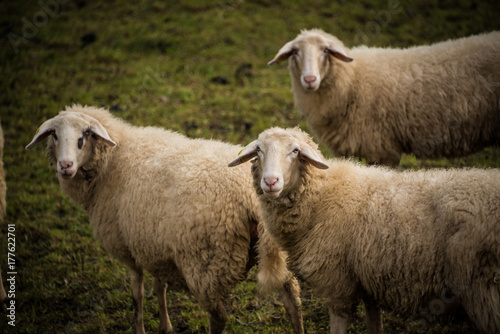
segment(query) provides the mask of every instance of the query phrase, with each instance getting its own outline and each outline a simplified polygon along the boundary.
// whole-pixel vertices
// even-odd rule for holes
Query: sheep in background
[[[379,307],[403,314],[411,314],[437,296],[454,294],[478,328],[487,333],[500,333],[500,171],[475,169],[396,172],[382,167],[368,167],[345,160],[325,160],[310,137],[298,129],[273,128],[262,133],[257,140],[249,144],[228,166],[236,166],[255,157],[252,167],[254,186],[259,197],[267,230],[287,253],[290,267],[295,274],[308,282],[320,296],[325,297],[330,316],[331,333],[346,333],[349,316],[360,298],[366,305],[368,333],[382,333],[382,322]]]
[[[4,219],[6,212],[6,195],[7,187],[5,177],[5,171],[3,167],[3,160],[4,140],[4,136],[2,127],[0,122],[0,225],[3,225]],[[0,305],[5,308],[7,300],[7,295],[3,285],[2,275],[1,274],[1,267],[0,270]]]
[[[258,248],[263,274],[283,283],[280,292],[296,333],[303,333],[298,284],[286,268],[285,256],[265,233],[259,218],[259,204],[252,186],[252,178],[249,170],[245,168],[230,171],[220,159],[220,155],[228,159],[236,154],[240,147],[216,141],[189,139],[177,133],[154,127],[134,127],[113,116],[106,110],[75,105],[43,123],[27,148],[28,150],[48,136],[47,153],[56,170],[61,189],[87,212],[95,237],[107,251],[120,260],[130,270],[132,291],[136,314],[135,319],[136,333],[144,333],[142,304],[143,300],[143,268],[154,276],[154,288],[160,303],[160,333],[173,331],[167,312],[166,299],[166,283],[185,286],[196,296],[200,304],[210,315],[210,333],[223,333],[227,319],[224,303],[229,289],[242,280],[255,262],[255,244],[259,236]]]
[[[363,157],[370,163],[378,163],[393,166],[398,165],[402,153],[412,153],[419,158],[457,157],[478,151],[485,147],[500,144],[500,31],[423,46],[400,49],[357,47],[348,50],[338,38],[317,29],[303,31],[293,40],[285,44],[269,64],[276,64],[288,58],[295,104],[297,109],[306,118],[311,129],[321,142],[335,155]]]

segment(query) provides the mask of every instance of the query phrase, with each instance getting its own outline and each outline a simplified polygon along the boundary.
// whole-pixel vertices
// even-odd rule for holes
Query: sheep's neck
[[[330,68],[325,76],[322,80],[319,88],[315,91],[309,91],[304,89],[300,82],[300,78],[297,78],[292,75],[292,83],[295,105],[298,111],[305,116],[310,127],[316,136],[324,143],[330,143],[330,149],[346,146],[343,141],[346,137],[345,131],[349,130],[344,126],[352,118],[356,111],[357,91],[352,88],[352,81],[354,76],[352,64],[335,63]],[[340,155],[346,155],[345,148],[333,153]]]
[[[95,170],[85,170],[80,168],[72,179],[65,179],[59,176],[58,176],[60,185],[62,190],[66,194],[76,203],[83,206],[86,212],[94,196],[95,181],[98,175]]]
[[[292,250],[296,244],[307,231],[310,227],[310,220],[305,221],[303,217],[310,217],[310,207],[307,202],[307,185],[309,177],[304,175],[301,179],[301,183],[294,191],[276,199],[270,199],[261,195],[262,201],[267,215],[266,220],[267,225],[270,232],[287,251]]]

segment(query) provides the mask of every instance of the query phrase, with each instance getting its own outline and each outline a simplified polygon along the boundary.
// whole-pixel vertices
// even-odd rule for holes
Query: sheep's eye
[[[294,48],[293,48],[291,52],[291,55],[298,55],[298,49]]]
[[[86,137],[90,136],[91,132],[91,131],[92,130],[89,129],[85,130],[83,134],[84,134],[85,138]]]
[[[56,141],[58,140],[58,138],[55,132],[56,131],[52,132],[53,139]]]
[[[259,146],[256,147],[256,152],[258,153],[262,152]]]
[[[78,149],[82,149],[84,142],[84,138],[82,137],[78,139]]]
[[[292,152],[293,154],[297,154],[301,151],[300,150],[299,148],[295,148]]]
[[[329,54],[330,52],[328,48],[326,48],[322,51],[326,54]]]

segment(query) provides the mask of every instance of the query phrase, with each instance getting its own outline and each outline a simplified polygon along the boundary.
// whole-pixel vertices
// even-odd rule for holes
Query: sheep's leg
[[[130,268],[131,285],[132,291],[132,296],[134,305],[135,315],[135,330],[136,334],[145,334],[143,319],[143,300],[144,294],[143,277],[143,273],[142,269],[134,268]]]
[[[329,308],[330,324],[330,334],[346,334],[347,332],[348,322],[348,318],[339,314],[334,312],[332,307]]]
[[[154,279],[154,289],[158,299],[159,304],[159,308],[160,324],[158,334],[174,333],[173,327],[170,321],[167,308],[166,297],[166,291],[167,285],[159,280],[156,276]]]
[[[208,311],[210,315],[210,323],[209,334],[219,334],[224,332],[225,327],[227,320],[227,313],[225,308],[222,302],[218,301],[209,307]]]
[[[364,300],[365,309],[366,313],[366,320],[367,330],[368,334],[379,334],[383,333],[383,326],[381,313],[380,309],[373,301],[369,300]]]
[[[303,334],[304,332],[301,305],[300,292],[300,288],[297,281],[294,277],[286,282],[280,290],[279,292],[282,300],[284,304],[287,314],[291,322],[293,330],[295,334]]]

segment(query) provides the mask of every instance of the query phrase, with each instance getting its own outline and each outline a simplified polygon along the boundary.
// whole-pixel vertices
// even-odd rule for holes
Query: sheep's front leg
[[[218,334],[223,333],[226,325],[227,319],[227,313],[222,301],[217,301],[209,307],[208,311],[210,315],[210,321],[209,334]]]
[[[145,334],[143,319],[143,300],[144,294],[143,277],[143,273],[142,269],[134,268],[130,268],[131,285],[132,291],[132,296],[134,305],[135,315],[135,330],[136,334]]]
[[[340,315],[340,314],[334,312],[332,307],[331,309],[331,307],[327,310],[329,310],[330,322],[330,334],[345,334],[347,333],[348,321],[348,317]]]
[[[383,333],[383,329],[382,318],[380,309],[373,301],[369,300],[364,300],[365,309],[366,313],[366,320],[367,330],[368,334],[379,334]]]
[[[166,292],[167,284],[163,283],[157,278],[155,276],[154,281],[154,289],[158,299],[159,304],[159,308],[160,324],[158,332],[159,334],[174,333],[173,327],[170,321],[167,308],[166,297]]]
[[[280,295],[285,307],[288,316],[291,322],[293,330],[295,334],[302,334],[304,333],[302,313],[301,307],[300,292],[300,288],[296,278],[293,277],[283,285],[283,286],[279,291]]]

